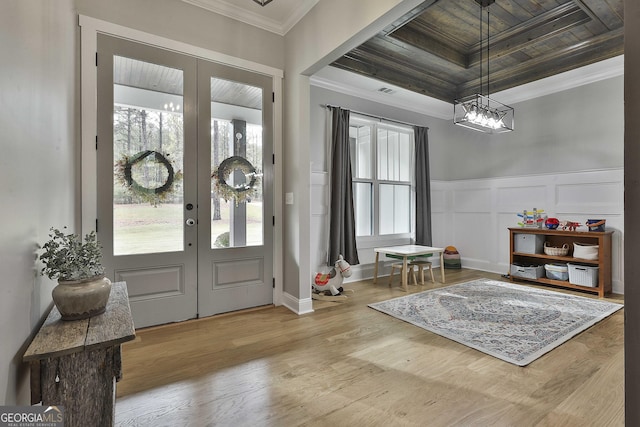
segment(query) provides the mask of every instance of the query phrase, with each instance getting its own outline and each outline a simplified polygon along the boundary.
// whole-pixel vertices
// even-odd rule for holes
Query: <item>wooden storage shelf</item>
[[[510,264],[519,263],[542,265],[550,263],[571,263],[589,265],[598,267],[598,281],[596,287],[591,287],[572,284],[567,281],[555,280],[544,277],[535,279],[509,275],[512,281],[526,281],[595,293],[600,297],[611,292],[612,288],[611,271],[611,238],[613,231],[596,232],[588,231],[564,231],[535,228],[509,228],[510,236]],[[532,234],[544,236],[545,241],[554,247],[560,247],[564,244],[569,244],[569,253],[565,256],[552,256],[552,255],[515,252],[514,245],[514,238],[515,234]],[[598,245],[598,259],[590,260],[573,257],[573,246],[575,242],[586,244]]]

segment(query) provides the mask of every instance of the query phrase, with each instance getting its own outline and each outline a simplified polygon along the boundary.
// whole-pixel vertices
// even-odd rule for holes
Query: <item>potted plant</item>
[[[52,292],[53,300],[60,313],[63,320],[75,320],[87,318],[101,313],[105,311],[111,288],[111,281],[104,276],[104,268],[101,263],[102,258],[101,249],[95,231],[86,234],[83,241],[78,234],[68,234],[51,227],[48,241],[40,248],[43,250],[39,257],[44,265],[41,270],[41,274],[59,282]]]

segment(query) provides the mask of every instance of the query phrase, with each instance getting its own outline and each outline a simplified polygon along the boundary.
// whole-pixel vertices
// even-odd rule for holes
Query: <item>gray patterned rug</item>
[[[623,307],[615,303],[486,279],[482,279],[405,296],[368,305],[372,308],[508,362],[521,366],[526,365]]]

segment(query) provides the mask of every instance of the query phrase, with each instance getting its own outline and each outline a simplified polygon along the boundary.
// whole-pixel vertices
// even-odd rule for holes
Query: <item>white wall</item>
[[[72,232],[77,226],[76,186],[77,162],[77,115],[76,21],[72,0],[3,0],[0,4],[0,104],[1,171],[0,192],[2,208],[0,212],[0,276],[3,282],[0,289],[0,405],[30,404],[27,366],[20,362],[32,333],[51,304],[52,283],[36,274],[35,257],[38,243],[42,244],[47,238],[49,228],[68,226]]]

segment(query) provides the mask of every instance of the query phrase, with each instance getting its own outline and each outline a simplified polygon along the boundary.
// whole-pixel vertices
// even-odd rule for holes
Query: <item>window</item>
[[[367,237],[408,237],[412,231],[412,207],[414,198],[412,188],[413,164],[413,132],[411,128],[371,121],[352,114],[350,121],[350,149],[354,195],[354,205],[356,220],[356,236],[360,238]]]

